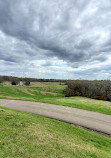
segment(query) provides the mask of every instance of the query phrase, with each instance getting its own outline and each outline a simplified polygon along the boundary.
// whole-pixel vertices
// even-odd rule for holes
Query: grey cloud
[[[26,0],[0,0],[0,30],[6,34],[7,38],[4,40],[8,41],[8,37],[12,38],[11,37],[18,41],[14,47],[14,51],[11,51],[11,45],[5,44],[7,48],[3,47],[0,53],[0,58],[5,61],[9,62],[21,63],[26,61],[31,61],[35,60],[46,59],[46,64],[42,63],[44,67],[50,65],[46,58],[52,59],[56,57],[60,60],[64,61],[73,68],[76,67],[80,67],[87,63],[89,64],[95,61],[102,62],[107,60],[109,55],[111,55],[111,46],[110,48],[111,40],[111,29],[111,18],[110,20],[111,12],[111,1],[109,0],[106,3],[102,0],[80,0],[60,0],[56,1],[52,0],[34,0],[30,1]],[[4,45],[4,43],[1,44]]]
[[[49,62],[45,62],[44,64],[41,65],[47,67],[52,66],[51,62],[47,61]]]

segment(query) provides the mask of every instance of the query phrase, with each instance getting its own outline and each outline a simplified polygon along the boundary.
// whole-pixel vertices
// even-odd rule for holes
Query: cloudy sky
[[[7,75],[27,77],[43,78],[76,79],[111,79],[111,0],[0,0],[0,75]]]

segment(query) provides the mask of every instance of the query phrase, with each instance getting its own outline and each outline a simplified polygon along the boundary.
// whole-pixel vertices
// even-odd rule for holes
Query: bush
[[[0,84],[3,82],[0,78]]]
[[[71,81],[67,82],[68,87],[62,92],[64,93],[66,97],[77,96],[89,97],[90,98],[98,99],[111,101],[111,81],[109,80],[103,80],[99,81],[95,80],[96,81],[80,80],[74,80],[76,81]]]
[[[30,85],[30,81],[28,80],[26,80],[25,83],[26,86],[29,86]]]
[[[11,84],[12,85],[16,85],[17,84],[16,81],[12,81]]]

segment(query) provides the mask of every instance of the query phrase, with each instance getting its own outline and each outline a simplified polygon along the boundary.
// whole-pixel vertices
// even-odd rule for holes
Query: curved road
[[[94,112],[92,112],[84,110],[74,108],[63,106],[56,105],[43,103],[26,101],[12,100],[8,100],[0,99],[0,106],[5,107],[16,110],[33,113],[39,115],[40,115],[51,118],[61,121],[76,125],[82,127],[99,132],[103,134],[105,134],[111,136],[111,116]]]

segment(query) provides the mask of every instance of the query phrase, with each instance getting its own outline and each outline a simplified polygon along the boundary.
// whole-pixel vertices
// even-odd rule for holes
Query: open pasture
[[[111,102],[109,101],[105,101],[93,99],[88,98],[84,97],[65,97],[63,93],[63,89],[64,90],[66,86],[65,84],[61,84],[58,82],[31,82],[31,85],[29,86],[10,86],[12,85],[8,82],[5,82],[0,85],[0,98],[9,99],[26,100],[30,101],[34,101],[48,103],[60,105],[72,107],[98,112],[106,114],[111,115]]]

